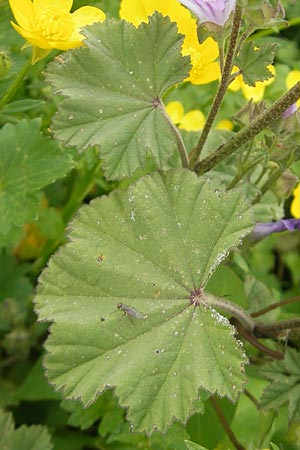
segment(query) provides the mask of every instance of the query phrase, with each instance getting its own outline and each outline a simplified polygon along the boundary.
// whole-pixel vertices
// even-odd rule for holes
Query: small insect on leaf
[[[146,316],[140,312],[120,302],[120,303],[117,304],[117,309],[121,311],[123,311],[124,315],[127,315],[132,318],[139,319],[143,319],[147,317],[148,316]]]
[[[103,262],[105,258],[103,254],[99,255],[96,259],[97,262],[99,263]]]

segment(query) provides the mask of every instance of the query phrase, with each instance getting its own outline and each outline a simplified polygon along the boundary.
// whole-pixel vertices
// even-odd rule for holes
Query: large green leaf
[[[4,450],[51,450],[53,447],[50,441],[50,436],[46,428],[42,426],[34,426],[28,427],[24,425],[15,430],[11,413],[6,413],[0,409],[0,448]]]
[[[36,218],[40,198],[38,194],[38,191],[58,178],[62,177],[70,170],[72,161],[69,152],[62,152],[61,148],[53,141],[43,136],[40,131],[39,119],[30,121],[22,120],[15,126],[8,124],[3,127],[0,131],[0,233],[6,234],[11,230],[14,225],[19,226]]]
[[[259,372],[272,382],[264,389],[261,399],[261,407],[266,410],[277,409],[284,404],[288,403],[288,411],[289,421],[299,421],[300,417],[300,363],[299,352],[294,349],[287,349],[284,360],[280,361],[275,361],[267,365],[259,371]]]
[[[185,421],[193,409],[193,403],[198,397],[200,387],[235,400],[245,382],[243,369],[246,359],[240,345],[233,335],[234,329],[225,318],[206,306],[199,300],[200,305],[192,304],[191,299],[199,287],[204,288],[211,274],[232,247],[240,243],[241,238],[252,229],[251,216],[243,203],[241,192],[222,193],[211,189],[207,180],[199,179],[194,173],[184,170],[173,170],[162,176],[157,173],[143,178],[126,192],[116,190],[108,197],[97,199],[82,209],[72,225],[69,244],[55,255],[41,277],[36,302],[36,309],[40,320],[54,321],[51,335],[47,342],[48,354],[45,361],[50,382],[62,389],[67,398],[80,398],[85,405],[91,404],[106,387],[114,387],[121,404],[128,407],[128,417],[135,429],[150,432],[155,429],[164,430],[174,418]],[[130,307],[129,315],[124,316],[118,308],[119,303]]]
[[[60,93],[66,98],[59,108],[59,112],[53,123],[54,135],[68,145],[72,145],[81,150],[93,145],[99,145],[101,155],[105,164],[106,175],[111,178],[121,178],[130,175],[144,163],[147,152],[152,154],[159,167],[164,167],[176,148],[176,142],[166,118],[161,98],[166,89],[187,77],[189,70],[189,59],[181,56],[180,49],[183,37],[177,33],[176,25],[167,18],[155,13],[147,24],[143,23],[138,29],[124,21],[107,20],[102,23],[97,23],[85,30],[86,45],[67,54],[48,67],[47,78],[54,87],[54,92]]]

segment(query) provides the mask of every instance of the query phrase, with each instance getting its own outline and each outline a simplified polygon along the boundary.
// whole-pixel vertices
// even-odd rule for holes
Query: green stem
[[[21,69],[17,76],[10,86],[6,93],[5,94],[0,100],[0,110],[12,99],[17,91],[21,85],[25,77],[32,65],[31,59],[28,59],[27,61]]]
[[[226,432],[230,440],[237,450],[246,450],[239,442],[233,432],[218,402],[217,401],[215,396],[211,396],[210,399],[214,409],[222,426]]]
[[[180,155],[182,166],[182,167],[187,168],[189,167],[189,161],[187,152],[181,135],[178,129],[174,124],[167,113],[163,104],[159,101],[159,106],[161,110],[163,115],[166,120],[175,139],[177,147],[178,150]]]
[[[240,51],[245,41],[248,40],[249,36],[253,33],[254,29],[254,27],[250,25],[244,32],[241,36],[237,44],[236,50],[236,54],[238,54]]]
[[[236,174],[226,188],[226,191],[228,191],[234,188],[242,178],[260,163],[263,159],[264,158],[260,157],[258,158],[250,163],[250,164],[243,166],[245,167],[241,169],[239,173]]]
[[[295,297],[283,300],[280,301],[272,304],[262,309],[251,314],[251,316],[255,318],[256,317],[260,316],[279,307],[292,303],[296,302],[300,302],[300,296],[297,296]]]
[[[258,400],[256,398],[251,392],[246,389],[244,389],[244,392],[243,392],[246,397],[248,397],[249,400],[254,404],[257,409],[261,408],[260,407],[260,404]]]
[[[241,22],[242,10],[239,5],[237,5],[235,11],[230,39],[220,83],[211,108],[199,140],[196,146],[191,153],[190,158],[190,168],[193,169],[199,158],[202,150],[209,134],[215,119],[217,115],[221,105],[228,86],[231,75],[233,63],[233,59],[235,54],[235,50]]]
[[[257,204],[265,193],[269,191],[269,190],[275,183],[280,177],[282,174],[282,169],[280,168],[276,168],[278,169],[275,169],[271,176],[269,178],[260,189],[260,192],[255,195],[251,203],[253,205]]]
[[[280,177],[282,175],[283,171],[282,167],[278,167],[278,168],[274,170],[270,177],[268,179],[263,185],[260,189],[260,192],[256,194],[253,200],[252,201],[252,205],[257,204],[265,193],[269,191],[274,185]],[[286,165],[287,169],[292,163],[294,159],[294,155],[295,154],[291,153],[289,160]]]
[[[243,128],[224,144],[219,147],[209,156],[196,164],[194,169],[200,176],[221,162],[233,153],[244,144],[261,132],[265,128],[275,121],[280,118],[283,112],[300,98],[300,82],[298,82],[285,94],[270,107],[262,113],[248,126]]]

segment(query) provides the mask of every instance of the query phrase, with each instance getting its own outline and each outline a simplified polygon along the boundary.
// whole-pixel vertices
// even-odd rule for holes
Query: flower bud
[[[289,118],[292,115],[297,111],[297,104],[295,103],[293,104],[282,113],[282,118],[285,119]]]
[[[249,2],[244,1],[245,5],[243,5],[245,8],[245,15],[251,24],[258,28],[268,28],[280,24],[284,23],[285,12],[280,0],[266,0],[262,1],[261,0],[259,5],[253,5]]]
[[[211,22],[223,27],[229,17],[231,12],[235,9],[236,0],[180,0],[181,3],[192,11],[197,17],[200,24],[206,22]]]
[[[263,239],[272,234],[285,231],[289,231],[291,232],[296,230],[300,230],[300,219],[282,219],[284,220],[279,220],[275,222],[261,223],[257,223],[256,225],[248,237],[249,241],[255,241]]]

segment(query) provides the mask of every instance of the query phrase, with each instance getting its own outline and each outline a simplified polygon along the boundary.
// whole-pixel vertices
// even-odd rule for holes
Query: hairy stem
[[[246,450],[239,442],[233,432],[221,408],[215,397],[216,396],[211,396],[210,399],[214,409],[222,426],[226,432],[230,440],[237,450]]]
[[[205,305],[218,308],[230,314],[242,324],[248,331],[253,331],[256,325],[256,321],[240,306],[229,301],[224,299],[224,298],[205,293],[203,296],[203,302]]]
[[[261,352],[266,355],[270,356],[273,359],[275,359],[282,360],[285,356],[281,353],[271,349],[260,342],[254,334],[248,330],[240,323],[235,319],[231,319],[231,322],[235,327],[240,336],[244,337],[247,341]]]
[[[237,5],[235,11],[233,20],[232,31],[229,43],[223,70],[220,83],[211,108],[199,140],[196,146],[191,153],[190,158],[190,168],[193,169],[198,160],[204,145],[206,141],[213,124],[221,105],[229,83],[231,75],[233,63],[233,59],[235,54],[236,44],[239,32],[241,20],[242,12],[241,6]]]
[[[283,112],[300,98],[300,82],[297,82],[292,88],[265,111],[258,116],[249,126],[243,128],[228,141],[219,147],[209,156],[203,160],[197,163],[194,169],[200,176],[224,160],[240,147],[261,132],[265,128],[275,121],[280,118]]]
[[[265,325],[260,323],[258,323],[255,327],[255,335],[258,337],[266,338],[271,337],[275,337],[275,338],[283,331],[285,331],[295,329],[299,329],[300,332],[300,319],[296,318],[294,319],[286,320],[279,322]]]

